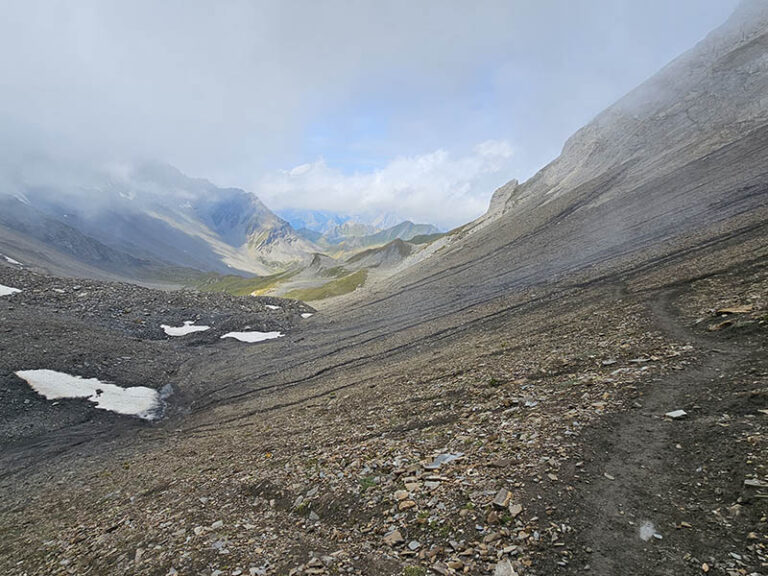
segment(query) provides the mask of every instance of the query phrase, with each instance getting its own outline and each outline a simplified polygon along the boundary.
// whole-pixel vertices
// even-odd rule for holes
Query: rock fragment
[[[505,488],[501,488],[496,494],[493,500],[492,504],[497,507],[502,509],[507,507],[512,497],[512,493]]]
[[[399,530],[393,530],[385,535],[383,539],[384,543],[392,547],[398,546],[404,544],[405,540]]]

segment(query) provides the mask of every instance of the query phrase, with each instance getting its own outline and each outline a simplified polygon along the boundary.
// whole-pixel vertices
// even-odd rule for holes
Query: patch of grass
[[[426,568],[419,566],[406,566],[403,571],[403,576],[426,576],[427,572]]]
[[[376,486],[372,476],[367,476],[360,479],[359,481],[361,493],[367,492],[365,491]]]
[[[225,292],[237,296],[259,295],[287,280],[293,276],[296,272],[286,272],[273,275],[248,278],[236,275],[230,275],[208,274],[193,284],[194,287],[203,292]]]
[[[325,284],[319,287],[293,290],[285,294],[284,297],[304,301],[306,302],[320,300],[332,297],[344,295],[353,291],[364,284],[367,278],[368,270],[361,270],[352,274]]]
[[[349,274],[348,270],[342,266],[336,266],[323,271],[319,274],[322,276],[327,277],[341,278]]]

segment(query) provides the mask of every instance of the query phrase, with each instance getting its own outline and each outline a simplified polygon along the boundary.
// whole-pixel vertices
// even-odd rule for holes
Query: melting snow
[[[163,324],[161,326],[167,335],[172,336],[183,336],[191,333],[205,331],[211,328],[208,326],[194,326],[194,321],[185,321],[183,326],[175,327]]]
[[[23,379],[37,392],[50,400],[65,398],[84,398],[96,404],[97,408],[111,411],[120,414],[134,416],[148,420],[158,419],[162,409],[162,401],[157,391],[147,387],[135,387],[123,388],[119,386],[102,382],[97,379],[88,379],[50,370],[36,370],[19,371],[15,374]]]
[[[302,312],[301,317],[306,319],[312,317],[313,315],[313,313],[303,313]]]
[[[19,289],[10,287],[0,284],[0,296],[5,296],[20,292],[22,291]]]
[[[656,530],[654,525],[651,521],[646,521],[640,526],[639,533],[639,537],[644,541],[648,541],[655,536]]]
[[[281,306],[270,305],[268,304],[264,306],[270,310],[280,310],[281,308]]]
[[[280,332],[264,332],[251,331],[247,332],[230,332],[221,336],[222,339],[227,338],[234,338],[243,342],[253,343],[278,338],[285,335]]]
[[[22,263],[8,256],[6,256],[4,255],[3,257],[8,263],[16,265],[22,266]]]

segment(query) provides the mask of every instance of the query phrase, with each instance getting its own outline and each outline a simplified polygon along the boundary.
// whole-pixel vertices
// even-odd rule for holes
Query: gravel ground
[[[0,564],[8,574],[492,574],[567,574],[571,573],[674,574],[763,574],[766,568],[767,394],[768,245],[758,233],[648,268],[583,285],[557,284],[487,303],[471,317],[373,338],[365,328],[344,339],[351,329],[330,311],[309,320],[300,319],[302,305],[279,302],[284,311],[266,311],[262,301],[213,295],[156,292],[123,285],[81,283],[79,290],[56,279],[3,270],[0,282],[25,289],[2,302],[4,326],[8,326],[14,362],[77,371],[125,383],[174,384],[166,419],[154,424],[108,415],[74,400],[54,407],[7,374],[5,382],[17,390],[3,456]],[[224,329],[243,313],[254,326],[286,330],[287,338],[251,346],[198,336],[170,340],[155,330],[159,322],[193,319]],[[127,319],[104,299],[76,294],[113,290]],[[106,352],[118,343],[137,362],[116,363]],[[680,408],[689,414],[683,421],[664,418],[665,413]],[[431,467],[440,454],[460,457]],[[131,318],[144,319],[145,327],[133,328]],[[63,302],[53,286],[67,290]],[[34,428],[18,432],[23,421]]]

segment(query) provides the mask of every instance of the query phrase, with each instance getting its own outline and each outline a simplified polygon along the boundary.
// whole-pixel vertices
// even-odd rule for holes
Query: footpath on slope
[[[731,315],[724,325],[691,322],[677,307],[689,296],[683,288],[663,291],[649,299],[648,308],[658,327],[670,338],[693,346],[698,359],[693,365],[651,382],[627,411],[615,413],[598,422],[582,439],[581,462],[570,468],[574,484],[573,496],[562,503],[551,521],[568,527],[563,549],[550,549],[540,567],[552,574],[580,573],[637,575],[696,574],[759,575],[768,573],[766,489],[757,488],[765,479],[768,457],[766,433],[768,426],[768,360],[764,327],[743,325]],[[687,414],[678,420],[664,415],[680,409]]]

